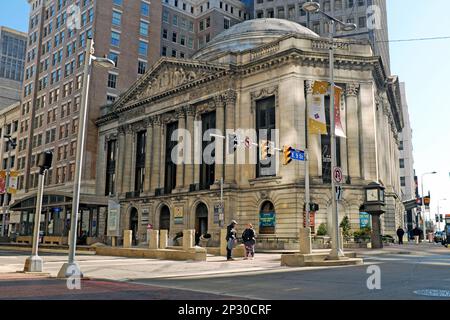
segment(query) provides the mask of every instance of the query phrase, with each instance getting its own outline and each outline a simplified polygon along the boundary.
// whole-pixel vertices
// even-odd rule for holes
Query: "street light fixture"
[[[75,256],[77,235],[77,228],[79,205],[81,179],[84,153],[85,137],[86,131],[85,129],[87,120],[89,87],[92,66],[94,62],[100,67],[109,68],[115,67],[115,62],[105,57],[95,57],[94,43],[92,38],[88,38],[85,52],[83,88],[82,97],[83,101],[81,105],[80,114],[80,122],[78,130],[78,139],[76,157],[75,175],[72,205],[71,220],[71,224],[69,236],[69,251],[68,262],[63,265],[58,274],[58,277],[64,278],[69,277],[74,275],[74,271],[78,275],[82,275],[78,265],[75,260]]]
[[[421,198],[422,204],[422,212],[421,212],[423,223],[423,227],[424,243],[426,240],[426,230],[425,211],[425,206],[424,195],[424,191],[423,184],[424,176],[429,175],[434,175],[438,173],[435,171],[431,172],[429,172],[422,174],[421,179],[421,192],[422,200]]]
[[[326,13],[320,9],[320,3],[313,1],[308,1],[301,6],[303,10],[308,13],[320,13],[328,19],[330,20],[329,47],[329,52],[330,96],[330,123],[331,133],[330,137],[331,155],[331,171],[335,168],[337,163],[336,156],[336,144],[335,121],[335,93],[334,70],[334,36],[336,32],[336,25],[340,25],[343,31],[349,32],[355,30],[357,26],[351,23],[346,23]],[[340,243],[339,218],[337,204],[337,200],[335,196],[336,191],[336,187],[334,179],[331,179],[332,216],[334,231],[332,245],[332,249],[329,256],[326,258],[329,260],[339,260],[345,258],[343,247]]]

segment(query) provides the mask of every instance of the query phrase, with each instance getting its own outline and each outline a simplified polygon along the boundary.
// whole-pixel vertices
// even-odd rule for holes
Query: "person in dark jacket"
[[[243,243],[244,241],[245,251],[245,256],[244,260],[248,260],[249,259],[253,260],[255,252],[256,236],[256,234],[253,228],[252,224],[248,224],[242,235]]]
[[[232,256],[232,251],[233,247],[237,240],[237,232],[235,228],[237,224],[238,223],[234,220],[232,220],[230,224],[230,225],[227,226],[227,232],[226,236],[227,246],[227,261],[231,261],[234,260]]]
[[[414,240],[415,238],[415,243],[417,246],[420,242],[420,240],[421,230],[416,226],[413,230]]]
[[[399,240],[398,240],[400,245],[403,245],[403,237],[405,233],[405,232],[401,226],[400,226],[397,231],[397,235]]]

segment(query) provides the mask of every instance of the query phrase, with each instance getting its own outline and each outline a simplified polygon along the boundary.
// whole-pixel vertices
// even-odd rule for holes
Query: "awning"
[[[72,203],[72,193],[60,192],[55,192],[53,191],[49,193],[44,193],[42,206],[43,208],[52,207],[70,206]],[[36,205],[37,192],[31,192],[24,197],[20,199],[16,199],[10,206],[10,210],[15,211],[22,211],[35,209]],[[87,194],[80,194],[80,207],[103,206],[108,207],[108,198],[104,196],[100,196]]]

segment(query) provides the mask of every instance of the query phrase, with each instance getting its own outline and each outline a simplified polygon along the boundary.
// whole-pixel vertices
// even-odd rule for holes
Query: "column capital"
[[[216,108],[223,108],[225,105],[225,100],[223,95],[218,95],[213,97],[214,104]]]
[[[357,96],[359,92],[360,85],[356,83],[349,83],[351,84],[346,84],[346,87],[345,92],[346,96]]]
[[[117,131],[118,129],[118,134],[121,135],[125,135],[126,131],[126,125],[120,125],[119,127],[118,125]]]
[[[185,110],[186,114],[189,118],[189,116],[191,117],[195,116],[195,114],[196,110],[194,105],[189,105],[191,104],[184,106],[184,110]]]
[[[162,120],[160,115],[155,115],[148,118],[150,119],[152,124],[155,126],[161,126],[162,124]]]
[[[185,108],[183,107],[179,108],[175,111],[175,113],[177,118],[180,119],[184,119],[186,117],[185,112]]]
[[[222,95],[222,99],[225,101],[226,105],[234,104],[236,103],[237,95],[235,91],[233,90],[228,90]]]

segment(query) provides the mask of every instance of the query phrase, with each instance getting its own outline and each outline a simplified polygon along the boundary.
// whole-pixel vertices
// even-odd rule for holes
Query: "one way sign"
[[[342,186],[336,186],[335,189],[336,187],[336,191],[335,193],[336,197],[336,201],[342,201],[343,199],[343,190]]]

